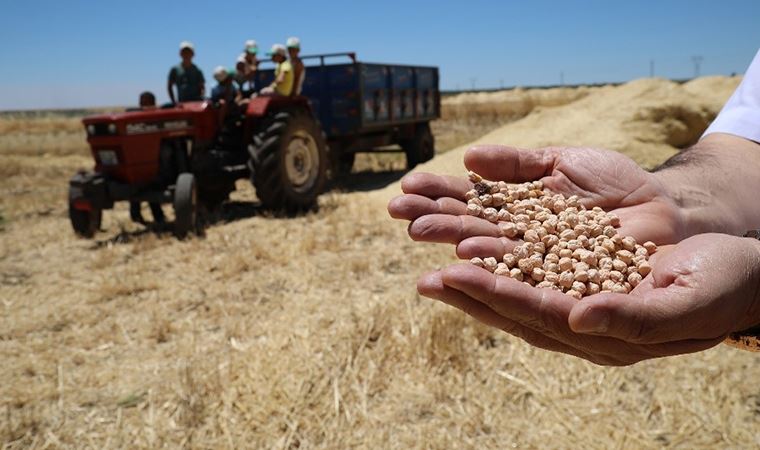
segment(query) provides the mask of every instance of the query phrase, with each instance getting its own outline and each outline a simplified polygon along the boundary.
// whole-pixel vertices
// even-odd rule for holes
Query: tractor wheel
[[[174,206],[175,216],[174,233],[177,238],[182,239],[186,237],[189,233],[195,231],[197,223],[197,191],[194,174],[188,173],[183,173],[178,176],[175,187],[174,198]]]
[[[78,236],[86,238],[92,238],[97,230],[100,228],[102,217],[102,210],[98,208],[82,209],[75,208],[75,202],[77,199],[69,191],[69,216],[72,227]]]
[[[304,111],[279,112],[265,122],[265,126],[253,137],[253,143],[249,146],[252,181],[256,189],[257,195],[264,206],[271,209],[297,213],[315,207],[317,197],[322,191],[326,182],[327,168],[327,150],[325,140],[318,122]]]
[[[410,170],[419,164],[429,161],[434,157],[435,151],[435,147],[434,138],[430,129],[429,123],[419,124],[415,132],[415,136],[411,139],[402,143],[402,147],[406,153],[407,167]]]

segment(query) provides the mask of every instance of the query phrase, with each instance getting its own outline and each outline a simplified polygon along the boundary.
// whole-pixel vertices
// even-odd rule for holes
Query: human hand
[[[658,244],[675,243],[687,236],[681,211],[656,176],[643,170],[632,160],[617,152],[586,148],[547,148],[527,151],[503,146],[480,146],[469,149],[464,157],[465,166],[488,179],[515,182],[541,180],[546,188],[567,196],[578,195],[582,204],[588,208],[599,206],[619,216],[621,220],[620,234],[634,236],[639,242],[652,241]],[[497,225],[480,218],[467,215],[464,195],[473,185],[465,178],[416,173],[407,176],[401,181],[404,194],[391,200],[387,208],[392,217],[411,221],[408,231],[413,240],[457,244],[457,253],[463,258],[491,256],[500,257],[512,249],[514,242],[502,237]]]
[[[602,365],[628,365],[645,359],[701,351],[718,344],[731,332],[744,330],[760,323],[760,241],[717,234],[703,234],[689,238],[674,246],[663,247],[651,257],[652,271],[630,294],[601,293],[578,300],[554,290],[536,288],[510,278],[494,275],[486,270],[467,264],[454,265],[425,275],[418,280],[418,290],[422,295],[443,301],[462,310],[485,324],[499,328],[538,347],[577,356]]]

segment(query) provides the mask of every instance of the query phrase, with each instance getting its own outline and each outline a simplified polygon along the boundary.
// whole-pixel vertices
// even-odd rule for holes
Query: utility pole
[[[473,77],[471,79],[470,77],[471,86],[471,90],[473,90],[474,92],[475,89],[477,78]]]
[[[500,89],[502,89],[503,91],[504,87],[504,82],[503,78],[501,79],[500,80]]]
[[[696,55],[691,58],[694,65],[694,78],[696,78],[700,76],[700,67],[703,60],[703,56],[699,55]]]
[[[563,86],[564,86],[564,72],[562,71],[560,71],[560,85]]]
[[[653,78],[655,73],[655,64],[654,59],[650,59],[650,65],[649,63],[650,69],[650,78]]]

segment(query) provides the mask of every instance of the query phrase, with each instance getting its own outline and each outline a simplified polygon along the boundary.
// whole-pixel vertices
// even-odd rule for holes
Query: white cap
[[[179,46],[180,50],[187,48],[193,51],[194,51],[194,45],[189,41],[182,41]]]
[[[247,64],[247,61],[245,57],[245,54],[241,54],[236,60],[236,64],[239,63]]]
[[[300,49],[300,39],[296,37],[289,37],[287,40],[286,44],[287,48],[293,48]]]
[[[258,46],[255,40],[248,40],[245,42],[244,53],[244,54],[248,53],[252,54],[256,54],[258,51]]]
[[[274,44],[271,48],[269,55],[276,55],[287,56],[287,51],[285,47],[281,44]]]
[[[223,66],[217,66],[214,70],[213,75],[215,79],[219,82],[223,81],[227,78],[228,74],[228,69]]]

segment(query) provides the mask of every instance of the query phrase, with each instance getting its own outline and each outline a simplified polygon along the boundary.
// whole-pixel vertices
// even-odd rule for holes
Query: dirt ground
[[[403,225],[388,218],[383,205],[397,190],[404,159],[391,155],[360,157],[350,182],[320,197],[320,211],[292,219],[275,218],[258,208],[254,190],[243,180],[219,219],[202,237],[179,242],[168,232],[155,232],[129,222],[126,204],[105,213],[102,229],[92,241],[75,238],[67,220],[65,197],[67,179],[77,168],[91,166],[77,112],[0,115],[0,440],[5,448],[544,448],[757,448],[760,444],[760,389],[753,381],[760,368],[758,356],[723,346],[698,354],[644,362],[628,368],[603,368],[563,355],[537,350],[506,334],[481,326],[457,311],[417,295],[413,284],[420,272],[456,261],[451,248],[411,243]],[[473,141],[531,146],[568,143],[604,146],[626,153],[648,168],[695,141],[739,81],[734,78],[707,78],[680,85],[663,80],[640,80],[618,87],[507,91],[474,98],[454,97],[444,100],[444,118],[434,124],[439,150],[448,150],[420,169],[461,173],[462,144]]]

